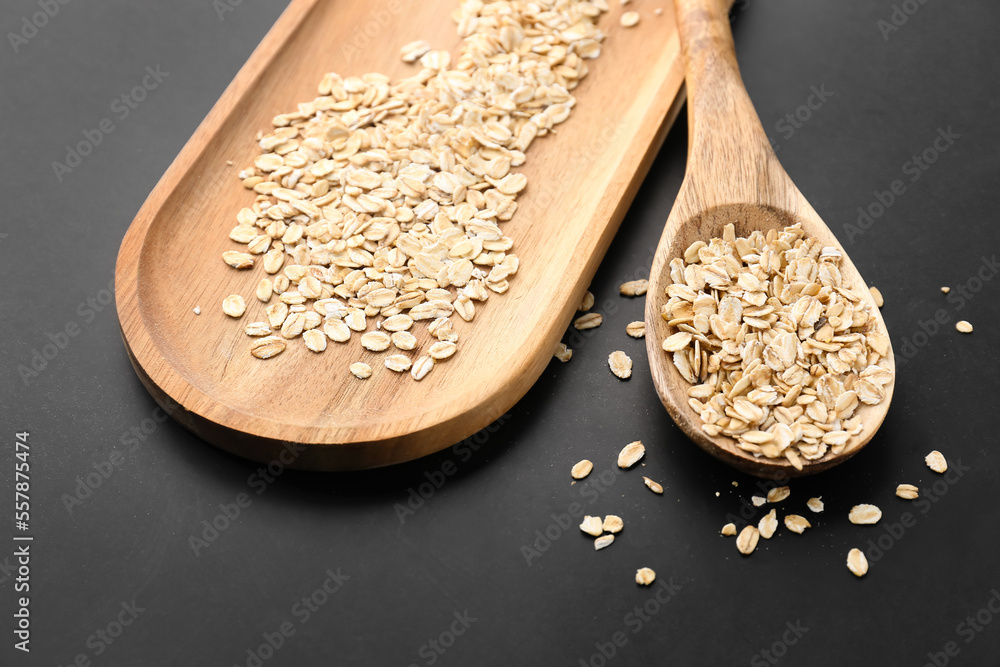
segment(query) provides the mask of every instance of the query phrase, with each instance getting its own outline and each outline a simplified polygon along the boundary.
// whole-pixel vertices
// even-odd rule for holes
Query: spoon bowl
[[[722,237],[725,225],[733,224],[737,238],[800,224],[806,236],[842,252],[840,270],[843,282],[866,303],[875,327],[885,333],[886,326],[865,282],[838,240],[787,175],[775,156],[740,77],[726,10],[714,0],[676,0],[675,5],[685,67],[688,97],[689,143],[687,173],[659,243],[651,270],[645,314],[647,349],[654,384],[665,407],[684,432],[708,453],[745,472],[761,477],[780,479],[821,472],[848,459],[867,445],[883,421],[891,401],[893,382],[884,387],[884,399],[876,405],[860,404],[854,414],[860,417],[863,429],[836,455],[829,451],[821,458],[794,466],[788,459],[759,457],[738,447],[735,440],[724,435],[712,436],[703,431],[700,416],[688,403],[690,387],[660,344],[673,332],[659,312],[671,282],[669,261],[682,256],[691,243]],[[892,347],[878,363],[896,376]]]

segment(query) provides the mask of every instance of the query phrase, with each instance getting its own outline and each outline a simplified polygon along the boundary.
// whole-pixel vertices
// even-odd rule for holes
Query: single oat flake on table
[[[811,523],[805,518],[800,515],[791,514],[784,517],[784,521],[786,528],[790,531],[798,534],[802,534],[806,528],[811,527]]]
[[[614,351],[609,355],[608,362],[612,373],[620,379],[626,380],[631,377],[633,363],[630,357],[622,351]]]
[[[761,537],[767,539],[771,539],[778,527],[778,523],[775,509],[771,509],[765,516],[761,518],[758,524],[758,531]]]
[[[760,535],[758,529],[753,526],[749,525],[744,527],[737,537],[737,548],[740,553],[744,555],[750,555],[756,548]]]
[[[619,291],[622,296],[632,297],[645,295],[647,292],[649,283],[647,279],[640,279],[626,282],[620,285]]]
[[[575,319],[572,325],[578,330],[586,330],[598,327],[603,323],[603,316],[599,313],[588,313]]]
[[[785,459],[799,471],[810,462],[844,452],[864,427],[855,412],[859,406],[880,404],[894,378],[888,364],[880,364],[890,352],[890,341],[862,296],[854,293],[843,281],[840,269],[843,252],[806,237],[799,224],[737,238],[732,224],[728,224],[721,238],[695,242],[669,264],[670,281],[660,312],[672,331],[661,343],[681,377],[690,384],[688,405],[700,417],[702,431],[710,437],[729,436],[740,448],[758,458]]]
[[[617,533],[623,530],[624,524],[622,518],[616,515],[607,515],[603,521],[603,531],[610,533]]]
[[[868,571],[868,562],[863,552],[856,548],[852,548],[849,552],[847,560],[847,566],[849,570],[859,578],[864,576]]]
[[[556,351],[553,356],[561,362],[564,363],[568,362],[572,358],[573,350],[567,347],[563,342],[558,343]]]
[[[648,586],[654,582],[656,577],[655,571],[648,567],[644,567],[637,570],[635,580],[638,585]]]
[[[871,525],[876,523],[882,518],[882,512],[877,506],[870,504],[862,504],[854,506],[850,511],[849,516],[850,523],[864,525]]]
[[[932,450],[925,458],[926,465],[933,471],[942,474],[947,471],[948,467],[947,461],[942,453],[937,450]]]
[[[608,534],[597,538],[594,543],[594,549],[599,550],[603,549],[609,546],[614,542],[615,538],[614,534]]]
[[[626,327],[626,332],[630,337],[637,338],[644,338],[645,334],[645,323],[642,321],[632,321]]]
[[[573,466],[571,470],[571,475],[574,479],[579,480],[586,478],[591,472],[593,468],[593,463],[587,459],[583,459]]]
[[[777,503],[788,498],[790,494],[790,490],[788,486],[782,486],[780,487],[775,487],[769,490],[767,494],[767,502],[772,503]]]
[[[663,486],[648,477],[643,476],[643,480],[645,485],[654,493],[659,495],[663,495]]]
[[[619,467],[623,469],[629,469],[644,457],[645,449],[641,441],[635,441],[625,446],[619,453],[617,462]]]
[[[595,537],[601,536],[604,531],[603,526],[603,522],[600,517],[590,516],[585,516],[579,527],[581,531]]]

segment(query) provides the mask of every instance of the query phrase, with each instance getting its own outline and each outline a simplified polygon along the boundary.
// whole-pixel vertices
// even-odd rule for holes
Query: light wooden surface
[[[804,461],[801,473],[784,460],[759,459],[737,447],[735,441],[723,436],[712,438],[701,431],[700,417],[687,403],[687,384],[660,345],[670,332],[660,313],[665,287],[670,284],[669,260],[680,256],[692,242],[721,236],[724,225],[734,223],[738,237],[799,222],[807,234],[843,251],[841,244],[789,178],[775,156],[740,77],[729,22],[713,0],[676,0],[675,5],[687,74],[689,137],[688,163],[685,178],[666,225],[653,262],[646,306],[646,341],[652,375],[659,396],[675,421],[696,443],[711,454],[745,472],[768,478],[791,477],[819,472],[852,457],[870,440],[886,416],[894,384],[887,385],[883,402],[875,406],[861,405],[855,414],[860,415],[865,429],[852,439],[840,457],[828,456],[814,462]],[[866,299],[882,331],[886,327],[861,275],[845,253],[841,269],[844,280]],[[892,349],[884,364],[896,373]],[[830,169],[849,169],[851,165],[830,165]]]
[[[361,349],[356,334],[346,346],[332,343],[318,356],[297,342],[271,361],[252,359],[242,324],[267,318],[252,292],[263,271],[235,272],[220,260],[221,251],[238,248],[226,238],[239,209],[252,203],[252,192],[242,189],[235,174],[256,156],[255,133],[270,126],[270,118],[312,98],[323,74],[332,70],[346,76],[375,71],[397,78],[416,71],[399,60],[398,47],[419,38],[455,52],[459,42],[450,14],[458,0],[347,2],[293,1],[152,192],[124,238],[116,267],[117,304],[123,337],[139,377],[158,402],[191,431],[226,450],[263,462],[275,458],[286,443],[304,443],[291,466],[312,469],[362,469],[412,459],[451,445],[492,422],[522,397],[545,368],[682,102],[683,73],[672,11],[656,17],[648,0],[635,0],[628,7],[644,14],[638,28],[623,29],[617,21],[624,9],[616,2],[598,25],[609,35],[589,75],[575,92],[579,104],[557,133],[534,142],[523,170],[530,182],[513,219],[503,225],[522,264],[508,291],[479,306],[473,324],[455,318],[460,350],[419,383],[384,369],[382,356]],[[221,300],[231,292],[245,295],[248,311],[238,323],[221,312]],[[355,361],[367,361],[376,372],[366,382],[355,379],[347,369]],[[366,26],[377,33],[366,42],[357,38]]]

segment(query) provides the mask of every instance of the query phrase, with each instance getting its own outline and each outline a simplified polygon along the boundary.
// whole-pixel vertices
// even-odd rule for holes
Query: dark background
[[[804,513],[815,525],[802,536],[780,531],[746,559],[718,531],[758,489],[758,482],[712,460],[681,435],[655,397],[642,342],[624,335],[625,324],[642,316],[643,302],[617,297],[618,283],[643,275],[683,175],[687,128],[681,118],[664,146],[592,285],[606,323],[575,348],[570,364],[552,363],[534,388],[492,430],[458,448],[391,469],[351,475],[286,472],[264,484],[253,465],[203,443],[163,416],[136,378],[121,343],[113,306],[103,307],[121,237],[142,202],[286,3],[245,0],[221,20],[210,2],[78,1],[67,4],[16,53],[7,36],[0,45],[0,210],[2,513],[11,516],[15,431],[30,430],[32,472],[31,655],[13,651],[13,525],[0,536],[2,665],[69,665],[80,653],[94,665],[241,665],[284,622],[295,631],[263,665],[523,665],[776,664],[801,665],[997,665],[1000,654],[1000,621],[980,627],[999,607],[996,417],[998,341],[997,210],[1000,7],[990,1],[904,3],[914,14],[887,36],[878,27],[894,13],[890,0],[743,0],[733,25],[744,79],[787,170],[841,239],[863,274],[885,294],[885,315],[900,364],[892,408],[881,431],[862,454],[836,470],[796,482],[779,511]],[[109,113],[111,100],[141,82],[147,64],[170,74],[73,172],[57,178],[51,165]],[[555,518],[578,501],[592,514],[619,513],[627,525],[613,546],[597,554],[575,524],[563,530]],[[600,485],[598,472],[612,469],[618,448],[637,438],[647,443],[645,466]],[[19,373],[55,334],[73,322],[81,330],[36,377]],[[915,181],[906,164],[949,128],[959,137]],[[898,178],[906,189],[866,230],[846,228]],[[6,0],[0,9],[0,30],[6,36],[40,8],[33,0]],[[349,579],[304,622],[300,598],[313,595],[337,569]],[[636,587],[633,573],[646,565],[676,589],[668,603],[649,602],[658,590]],[[632,380],[623,384],[607,371],[606,356],[622,348],[637,361]],[[885,515],[878,526],[853,526],[846,514],[858,502],[878,503]],[[937,447],[963,472],[945,480],[924,467],[923,456]],[[134,601],[136,617],[109,646],[96,634]],[[777,124],[810,100],[812,87],[832,94],[803,122]],[[866,549],[872,570],[860,581],[844,567],[848,549]],[[571,487],[568,468],[585,456],[596,463],[590,480]],[[214,520],[225,529],[195,554],[189,539]],[[82,502],[66,503],[89,473],[109,472]],[[900,481],[925,488],[919,505],[893,497]],[[938,292],[941,285],[970,288],[960,305]],[[667,491],[660,498],[642,487],[642,474],[660,481]],[[427,495],[412,513],[400,513],[414,489]],[[822,494],[827,512],[813,516],[803,503]],[[972,336],[953,330],[958,318],[975,324]],[[222,514],[239,499],[249,499],[231,521]],[[944,326],[926,326],[940,308]]]

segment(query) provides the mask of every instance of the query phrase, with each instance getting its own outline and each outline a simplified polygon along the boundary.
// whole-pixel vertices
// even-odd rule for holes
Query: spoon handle
[[[728,13],[718,0],[674,0],[686,75],[689,131],[688,164],[686,182],[699,190],[696,194],[703,205],[709,206],[739,201],[774,202],[782,197],[780,192],[768,192],[768,182],[784,183],[787,178],[776,158],[740,76]]]

